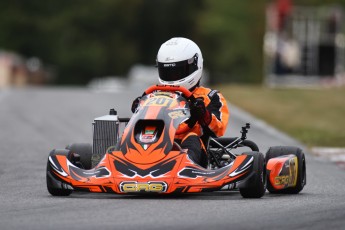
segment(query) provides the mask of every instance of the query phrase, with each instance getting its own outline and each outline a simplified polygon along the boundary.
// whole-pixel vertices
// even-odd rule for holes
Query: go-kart
[[[136,111],[131,118],[118,118],[116,111],[112,108],[109,115],[97,118],[93,121],[93,144],[72,144],[63,149],[55,149],[51,151],[48,158],[46,174],[47,189],[52,196],[68,196],[74,191],[83,191],[101,193],[132,194],[151,194],[192,193],[239,189],[240,194],[245,198],[260,198],[265,194],[266,188],[273,193],[297,193],[301,191],[306,183],[306,171],[305,158],[301,149],[294,147],[279,146],[270,148],[264,157],[255,143],[247,139],[247,133],[250,128],[250,124],[246,124],[242,129],[240,137],[226,138],[203,137],[203,141],[207,149],[208,161],[207,169],[192,161],[188,154],[188,149],[183,149],[174,139],[175,135],[188,131],[189,126],[180,126],[190,118],[190,106],[195,100],[191,92],[182,87],[156,85],[147,89],[144,94]],[[125,126],[121,138],[119,134],[121,126]],[[239,153],[234,153],[239,150],[244,149]]]

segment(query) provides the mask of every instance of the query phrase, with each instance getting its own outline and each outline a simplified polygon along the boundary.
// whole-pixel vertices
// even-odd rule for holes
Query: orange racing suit
[[[189,150],[191,158],[197,163],[205,167],[207,164],[207,160],[205,148],[201,139],[201,137],[219,137],[224,135],[225,133],[229,118],[229,112],[227,104],[225,99],[222,94],[217,91],[202,86],[197,88],[192,91],[194,98],[202,98],[205,105],[206,109],[209,113],[211,117],[208,125],[201,126],[198,121],[189,131],[175,136],[176,141],[181,143],[181,147]],[[188,124],[184,123],[178,128],[182,128]]]
[[[195,98],[203,98],[206,109],[210,112],[211,116],[211,121],[207,127],[203,127],[197,122],[193,128],[187,132],[174,137],[177,139],[183,140],[189,133],[195,133],[200,137],[204,135],[204,134],[209,136],[216,137],[222,137],[225,133],[229,118],[229,112],[227,104],[225,99],[221,93],[216,90],[212,90],[208,88],[202,87],[197,87],[192,93]],[[184,123],[180,125],[181,129],[182,127],[188,125]]]

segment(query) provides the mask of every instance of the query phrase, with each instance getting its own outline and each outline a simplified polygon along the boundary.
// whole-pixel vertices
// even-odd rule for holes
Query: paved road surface
[[[51,148],[60,148],[71,142],[91,142],[91,122],[93,118],[107,113],[109,108],[116,107],[121,115],[126,116],[130,114],[128,102],[135,96],[132,92],[112,93],[94,93],[88,90],[72,88],[56,89],[31,88],[4,91],[0,93],[0,229],[165,229],[345,229],[345,173],[334,165],[307,155],[307,185],[300,195],[272,195],[268,193],[261,199],[243,199],[238,192],[220,192],[195,195],[169,197],[138,197],[103,194],[74,194],[66,198],[52,197],[47,193],[45,181],[45,171],[47,156]],[[267,129],[263,123],[255,123],[249,135],[250,139],[260,142],[261,151],[265,153],[269,145],[281,145],[298,144],[294,140],[283,135],[273,129]],[[252,118],[232,108],[231,128],[230,135],[237,135],[241,124]]]

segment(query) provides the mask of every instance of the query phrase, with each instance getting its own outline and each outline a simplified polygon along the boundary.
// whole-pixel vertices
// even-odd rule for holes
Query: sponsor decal
[[[186,117],[185,111],[181,110],[177,110],[170,112],[168,115],[173,119],[181,118]]]
[[[150,144],[155,142],[156,141],[157,133],[156,127],[152,126],[149,126],[145,128],[144,133],[141,133],[139,139],[143,144]]]
[[[154,94],[157,96],[161,96],[172,97],[176,95],[172,93],[171,92],[159,91]]]
[[[129,181],[125,182],[121,182],[119,186],[120,191],[123,192],[129,193],[132,192],[166,192],[168,187],[166,183],[164,182],[143,182],[145,183],[134,181]]]
[[[181,178],[192,178],[194,179],[198,177],[205,177],[210,178],[218,176],[224,172],[224,168],[221,170],[204,170],[194,167],[184,167],[178,174],[178,176]]]
[[[168,57],[164,60],[167,61],[173,61],[174,59],[174,57]]]
[[[208,96],[211,100],[215,94],[219,92],[216,90],[212,90],[208,95]]]
[[[168,63],[163,65],[165,67],[175,67],[176,65],[176,63]]]
[[[275,185],[287,185],[291,184],[291,180],[292,181],[290,177],[291,176],[278,176],[276,177],[275,178]]]
[[[297,176],[298,170],[297,172],[298,166],[297,157],[292,157],[294,158],[289,158],[286,163],[285,161],[284,167],[281,171],[280,175],[274,178],[274,181],[275,185],[282,185],[290,187],[296,186],[297,180]],[[281,175],[284,174],[286,175]]]
[[[172,45],[177,45],[179,41],[179,39],[172,39],[170,40],[165,43],[167,46]]]

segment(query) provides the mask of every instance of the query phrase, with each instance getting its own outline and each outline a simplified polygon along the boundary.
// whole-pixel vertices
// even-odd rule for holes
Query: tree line
[[[161,44],[171,37],[180,36],[192,39],[200,46],[204,57],[204,66],[209,72],[213,83],[234,81],[241,82],[261,82],[262,76],[262,42],[265,25],[265,8],[267,1],[207,0],[92,0],[57,0],[1,0],[0,5],[0,49],[11,50],[19,53],[27,57],[35,56],[40,58],[43,62],[54,66],[57,75],[56,84],[85,84],[95,77],[118,75],[125,76],[132,65],[138,63],[154,66],[157,52]]]

